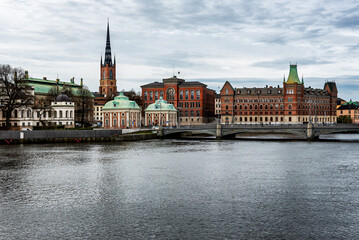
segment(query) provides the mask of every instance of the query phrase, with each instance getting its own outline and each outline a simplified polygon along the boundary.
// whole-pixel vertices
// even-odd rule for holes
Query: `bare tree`
[[[33,105],[34,100],[34,96],[32,93],[32,88],[26,84],[24,80],[25,78],[25,73],[23,69],[19,68],[13,68],[9,65],[0,65],[0,99],[1,101],[0,108],[5,115],[5,125],[6,129],[10,129],[10,119],[12,114],[14,110],[20,107],[25,106]]]
[[[77,100],[76,102],[78,106],[77,107],[76,114],[80,120],[82,127],[84,127],[86,121],[87,124],[88,123],[90,122],[89,117],[90,115],[90,120],[92,115],[93,109],[93,98],[91,93],[86,86],[83,86],[78,92],[77,96]]]

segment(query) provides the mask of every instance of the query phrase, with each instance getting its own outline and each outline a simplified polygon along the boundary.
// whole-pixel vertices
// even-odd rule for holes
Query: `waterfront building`
[[[76,84],[74,78],[70,78],[70,82],[59,81],[61,79],[51,80],[46,77],[41,78],[37,78],[29,77],[29,72],[25,70],[25,77],[24,81],[30,86],[34,89],[34,106],[33,104],[34,111],[41,112],[42,110],[50,107],[52,103],[56,101],[56,97],[61,93],[66,93],[71,100],[74,104],[75,109],[74,116],[76,122],[81,122],[83,109],[85,109],[84,117],[84,121],[90,124],[93,120],[93,105],[94,95],[90,92],[85,89],[83,84],[83,80],[82,78],[80,84]],[[34,125],[30,122],[31,126]],[[82,106],[85,105],[85,108]]]
[[[161,96],[160,99],[156,100],[155,103],[150,104],[145,110],[145,126],[176,126],[177,124],[177,111],[173,104],[167,103]]]
[[[115,56],[112,60],[109,23],[108,21],[107,28],[106,44],[105,51],[105,57],[104,62],[101,55],[100,66],[100,70],[99,91],[92,93],[95,95],[94,106],[94,113],[93,117],[94,121],[99,122],[97,123],[102,123],[103,118],[102,109],[105,104],[109,101],[114,99],[114,96],[117,96],[117,91],[116,68],[116,60]]]
[[[178,111],[178,121],[180,125],[196,125],[211,122],[214,118],[214,103],[215,91],[206,87],[208,86],[198,81],[186,81],[175,76],[162,80],[162,82],[155,82],[140,86],[142,89],[143,109],[145,109],[161,97],[174,106]]]
[[[51,105],[40,108],[35,108],[33,104],[27,106],[23,106],[15,109],[12,113],[10,120],[11,129],[14,130],[29,129],[33,129],[34,126],[64,126],[64,128],[70,128],[74,127],[75,121],[75,105],[66,94],[62,93],[56,97],[55,101],[51,102]],[[0,126],[5,128],[5,113],[0,110]]]
[[[219,118],[219,117],[221,113],[221,96],[220,94],[216,94],[215,97],[215,117],[218,118]]]
[[[340,121],[345,121],[344,118],[345,117],[348,119],[350,119],[351,123],[355,124],[359,124],[359,105],[358,103],[351,100],[348,102],[342,103],[338,108],[336,112],[337,114],[338,119],[340,119]]]
[[[335,82],[326,82],[323,89],[314,89],[310,87],[305,87],[303,77],[300,82],[297,71],[297,65],[290,65],[290,71],[287,79],[283,78],[283,87],[277,86],[278,87],[267,86],[264,88],[233,88],[231,84],[227,81],[222,88],[220,92],[221,96],[221,123],[256,124],[292,124],[305,123],[310,121],[320,123],[336,123],[336,105],[338,92]]]
[[[131,100],[121,92],[119,96],[115,97],[114,100],[109,101],[102,107],[102,111],[104,118],[104,123],[102,127],[106,129],[114,129],[133,128],[137,128],[141,126],[141,109],[136,102]]]

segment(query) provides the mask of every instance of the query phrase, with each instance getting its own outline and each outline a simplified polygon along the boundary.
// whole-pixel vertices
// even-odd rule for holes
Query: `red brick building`
[[[231,84],[227,81],[221,89],[221,123],[236,123],[251,124],[266,123],[279,124],[284,123],[288,124],[295,123],[304,123],[310,121],[320,123],[336,123],[336,104],[338,91],[335,82],[326,82],[323,89],[314,89],[310,87],[305,88],[303,79],[299,81],[297,70],[297,65],[290,65],[290,72],[287,80],[283,79],[283,86],[259,88],[233,88]]]
[[[214,100],[215,96],[215,91],[207,88],[207,85],[197,81],[191,81],[187,82],[183,79],[178,78],[175,76],[164,80],[161,82],[155,82],[141,86],[142,90],[143,108],[144,109],[148,108],[149,104],[153,103],[161,97],[166,100],[169,104],[173,104],[178,111],[178,120],[180,125],[193,125],[207,123],[214,119],[214,108],[215,104]]]

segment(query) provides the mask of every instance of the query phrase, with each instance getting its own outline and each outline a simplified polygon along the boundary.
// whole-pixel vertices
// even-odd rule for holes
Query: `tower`
[[[116,76],[116,60],[114,56],[114,61],[112,61],[111,48],[110,39],[109,22],[108,20],[107,29],[106,45],[105,52],[105,60],[103,61],[101,55],[100,68],[100,80],[99,93],[103,95],[104,95],[104,97],[108,99],[112,99],[117,95]]]

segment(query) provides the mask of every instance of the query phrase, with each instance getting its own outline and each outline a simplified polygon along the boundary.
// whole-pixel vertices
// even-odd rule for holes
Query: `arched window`
[[[155,100],[158,100],[158,91],[155,91]]]
[[[110,79],[113,79],[113,71],[111,69],[109,73],[110,73]]]
[[[71,115],[73,115],[73,111],[70,111],[70,118],[74,117]]]
[[[57,111],[54,111],[54,118],[57,118]]]
[[[114,119],[113,121],[113,125],[116,126],[117,126],[117,119]]]
[[[59,113],[59,118],[62,118],[63,117],[62,112],[62,110],[60,110]]]
[[[197,90],[196,93],[196,99],[199,100],[200,100],[200,90]]]
[[[16,110],[14,110],[14,117],[17,118],[18,116],[18,111]]]
[[[228,110],[228,105],[226,105],[226,110]]]
[[[166,96],[167,94],[167,100],[175,100],[175,90],[172,88],[168,88],[167,91]]]
[[[144,100],[147,100],[147,91],[145,91],[144,94]]]
[[[30,118],[31,116],[31,110],[27,110],[27,117]],[[4,115],[5,117],[5,114]]]
[[[179,95],[180,100],[183,100],[183,90],[180,90]]]
[[[194,100],[194,90],[191,90],[191,100]]]
[[[105,70],[103,70],[103,75],[102,79],[105,79]]]
[[[239,105],[239,109],[241,110],[242,109],[242,105]]]
[[[189,96],[189,91],[187,90],[185,90],[185,99],[188,100]]]
[[[288,109],[292,109],[292,105],[290,105],[289,104]]]
[[[192,109],[190,113],[193,118],[194,115],[194,111]]]
[[[181,118],[183,115],[183,111],[181,110],[179,112]]]
[[[199,117],[200,115],[200,111],[198,109],[196,112],[196,116]]]
[[[164,98],[163,97],[163,91],[161,89],[160,93],[160,97]]]
[[[150,99],[148,100],[153,100],[153,93],[154,92],[150,91]]]
[[[68,111],[65,112],[65,117],[68,118]]]
[[[186,109],[185,114],[185,116],[188,117],[188,111]]]
[[[249,109],[252,109],[252,105],[251,106],[250,104]]]
[[[227,88],[225,92],[226,92],[227,95],[228,93],[228,89]]]

